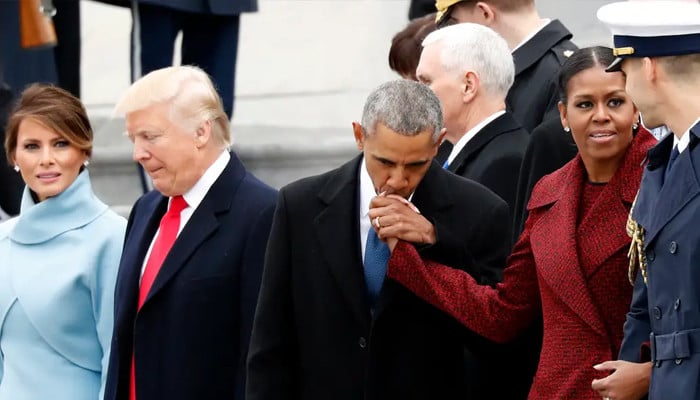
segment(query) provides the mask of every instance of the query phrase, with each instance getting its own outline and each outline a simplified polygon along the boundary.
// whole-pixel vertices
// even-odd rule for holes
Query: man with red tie
[[[276,192],[247,172],[235,153],[227,151],[230,144],[230,127],[220,99],[207,75],[197,67],[183,66],[166,68],[152,72],[133,84],[116,106],[117,113],[125,116],[128,135],[134,144],[133,157],[151,177],[155,190],[142,196],[135,204],[130,215],[115,295],[115,323],[105,396],[109,400],[186,400],[242,399],[245,380],[245,363],[266,245],[276,201]]]

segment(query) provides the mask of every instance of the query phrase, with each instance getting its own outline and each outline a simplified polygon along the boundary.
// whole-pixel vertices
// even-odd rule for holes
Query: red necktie
[[[140,310],[165,259],[176,239],[180,226],[181,218],[180,214],[188,205],[182,196],[174,196],[171,200],[169,209],[162,218],[160,222],[158,235],[153,245],[142,276],[139,292],[138,303],[138,309]],[[135,365],[133,355],[132,357],[131,373],[130,382],[130,400],[136,400],[135,385]]]

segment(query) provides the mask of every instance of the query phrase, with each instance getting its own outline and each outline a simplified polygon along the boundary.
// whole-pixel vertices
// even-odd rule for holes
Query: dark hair
[[[559,96],[562,103],[566,104],[568,93],[568,83],[574,76],[583,71],[595,67],[606,67],[612,63],[615,59],[611,48],[602,46],[594,46],[580,49],[575,51],[566,61],[562,66],[559,75]]]
[[[58,87],[42,84],[34,84],[27,87],[23,92],[9,119],[6,130],[5,149],[8,162],[13,160],[12,154],[16,151],[19,127],[23,120],[29,118],[34,120],[49,129],[54,131],[65,139],[72,145],[85,152],[90,157],[92,149],[93,132],[84,107],[82,103],[70,93]]]
[[[433,13],[413,20],[402,30],[393,37],[388,57],[389,65],[392,70],[403,76],[411,76],[413,80],[417,80],[415,74],[419,62],[422,49],[422,42],[427,35],[436,29],[435,20],[435,13]]]

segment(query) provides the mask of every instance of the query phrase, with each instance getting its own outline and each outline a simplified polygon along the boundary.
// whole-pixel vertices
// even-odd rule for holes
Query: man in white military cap
[[[631,252],[638,268],[632,304],[624,326],[624,338],[619,355],[619,359],[638,363],[650,360],[651,380],[648,399],[700,399],[700,228],[700,145],[700,60],[700,3],[696,0],[638,0],[608,4],[599,9],[598,18],[612,29],[615,53],[618,57],[608,70],[622,70],[627,76],[626,89],[642,113],[644,123],[651,128],[666,125],[672,132],[649,152],[640,190],[632,212],[633,223],[636,227]],[[606,399],[635,398],[610,387],[599,391]],[[635,271],[631,266],[631,278]]]

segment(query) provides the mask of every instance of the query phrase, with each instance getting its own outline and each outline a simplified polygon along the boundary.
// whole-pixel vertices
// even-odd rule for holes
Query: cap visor
[[[618,57],[606,68],[606,72],[616,72],[621,71],[621,69],[623,58]]]

